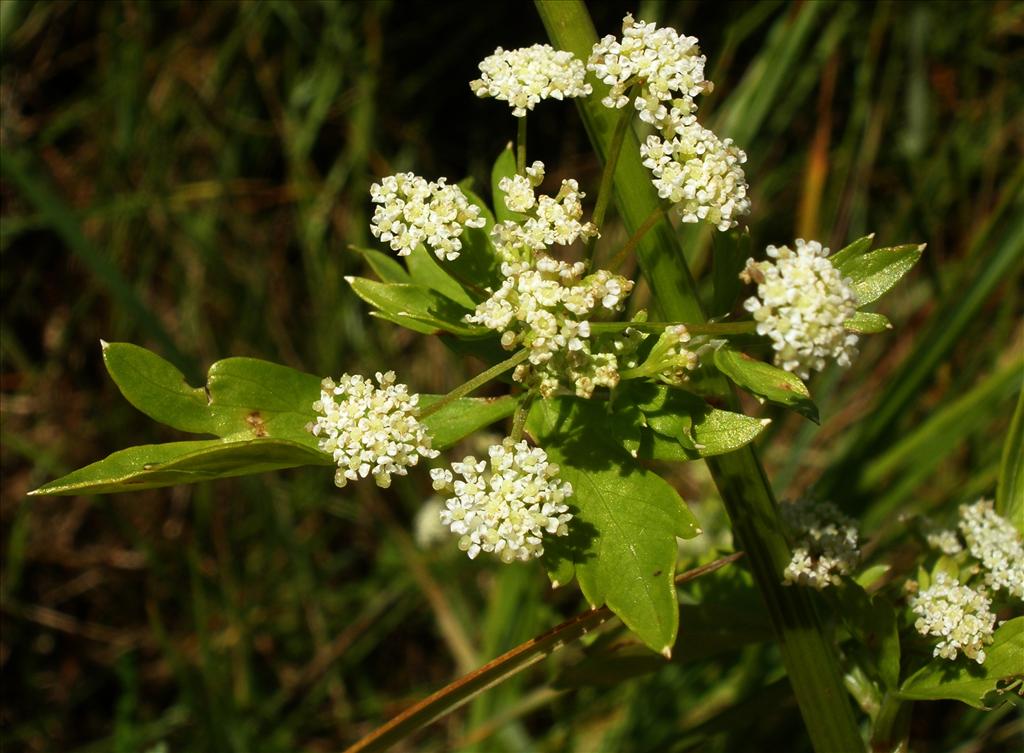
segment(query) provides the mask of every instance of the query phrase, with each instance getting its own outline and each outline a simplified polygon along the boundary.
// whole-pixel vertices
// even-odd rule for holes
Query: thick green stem
[[[898,698],[894,693],[887,693],[883,700],[879,713],[875,722],[871,742],[871,749],[873,753],[906,753],[909,749],[909,737],[912,707],[914,703]]]
[[[421,420],[435,413],[454,401],[466,396],[493,379],[524,361],[529,356],[529,351],[524,348],[508,359],[499,363],[454,389],[435,402],[421,409],[417,416]]]
[[[526,160],[527,119],[525,115],[518,118],[516,148],[516,158],[517,174],[525,176]]]
[[[623,107],[618,117],[606,161],[603,170],[596,203],[590,220],[599,231],[603,225],[608,206],[611,200],[614,175],[619,156],[626,132],[632,119],[633,108],[629,105]],[[587,259],[591,261],[596,246],[597,236],[595,235],[589,242],[587,248]],[[631,88],[630,95],[635,92]]]
[[[839,659],[807,589],[783,585],[782,573],[791,555],[781,527],[777,505],[769,482],[752,446],[706,460],[723,499],[739,543],[750,558],[751,568],[771,619],[788,675],[814,748],[819,753],[859,751],[865,747],[845,688]],[[707,320],[677,237],[670,223],[662,219],[640,238],[636,251],[640,266],[666,319],[697,323]],[[628,133],[615,172],[615,195],[619,213],[628,229],[635,232],[661,203],[641,162],[638,141]],[[537,8],[554,45],[585,59],[598,37],[582,0],[537,0]],[[606,87],[598,84],[592,97],[576,100],[584,122],[598,155],[604,158],[611,141],[614,115],[599,103]],[[700,385],[725,405],[737,406],[737,399],[725,377],[709,376]]]
[[[519,403],[514,414],[512,431],[510,436],[513,441],[517,442],[521,440],[523,436],[528,415],[533,396],[532,394],[527,394]]]

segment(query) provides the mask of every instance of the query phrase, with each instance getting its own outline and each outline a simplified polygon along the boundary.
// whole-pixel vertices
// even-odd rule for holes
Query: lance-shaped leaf
[[[437,292],[459,305],[468,309],[473,309],[476,303],[463,286],[452,277],[438,262],[435,256],[421,244],[414,249],[404,258],[411,277],[412,283]]]
[[[355,293],[366,302],[377,309],[389,319],[400,321],[411,319],[440,330],[467,337],[486,335],[489,331],[483,328],[465,324],[464,317],[470,311],[434,291],[419,285],[409,284],[382,283],[363,278],[349,277],[347,279]]]
[[[377,250],[351,246],[350,248],[362,255],[367,264],[382,282],[388,283],[411,284],[413,280],[405,268],[393,257]]]
[[[740,413],[714,408],[696,395],[679,389],[635,381],[620,388],[620,399],[639,408],[644,416],[645,425],[652,431],[642,435],[639,456],[659,460],[690,460],[727,453],[743,447],[757,437],[769,423],[771,419],[757,419]]]
[[[991,708],[1006,700],[1010,693],[1024,695],[1024,617],[1017,617],[1004,623],[995,631],[992,644],[986,647],[986,660],[981,666],[963,657],[955,661],[932,661],[910,676],[900,687],[900,697],[915,700],[957,700],[976,708]]]
[[[830,256],[830,260],[834,267],[839,268],[865,253],[869,250],[874,238],[873,233],[856,240],[837,252]]]
[[[53,495],[57,496],[127,492],[264,472],[306,465],[333,465],[331,457],[306,445],[286,440],[267,438],[236,441],[218,439],[180,442],[132,447],[118,452],[32,491],[30,495]]]
[[[720,347],[714,354],[714,365],[740,387],[760,398],[788,407],[815,422],[819,422],[818,411],[805,384],[796,375],[726,347]]]
[[[490,235],[495,219],[490,209],[482,199],[471,190],[468,179],[459,183],[459,187],[470,203],[479,208],[481,217],[486,221],[482,228],[465,228],[461,237],[462,247],[458,258],[444,263],[459,279],[472,282],[482,288],[495,288],[500,286],[503,276],[500,270],[500,263],[491,240]]]
[[[845,329],[851,332],[859,334],[876,334],[893,328],[889,319],[882,314],[862,311],[858,311],[849,319],[844,322]]]
[[[638,466],[628,453],[591,441],[604,427],[603,423],[595,425],[572,411],[572,399],[538,400],[530,414],[528,428],[561,469],[561,477],[573,486],[572,504],[574,517],[567,538],[552,541],[547,560],[570,559],[584,595],[594,608],[604,603],[652,649],[669,655],[678,630],[678,608],[675,594],[674,571],[677,553],[676,536],[690,538],[700,532],[696,521],[676,491],[656,474]]]
[[[851,278],[859,307],[874,302],[894,286],[913,266],[919,260],[925,246],[910,244],[895,247],[879,249],[872,252],[842,259],[837,263],[833,258],[833,265],[845,276]]]
[[[513,145],[509,142],[493,164],[491,175],[491,183],[495,217],[497,222],[511,221],[518,222],[523,221],[523,214],[508,209],[505,201],[505,192],[501,189],[499,184],[503,178],[515,176],[516,172],[516,160]]]
[[[1024,535],[1024,390],[1019,394],[1017,405],[1004,444],[995,499],[996,510],[1013,524],[1020,533]]]

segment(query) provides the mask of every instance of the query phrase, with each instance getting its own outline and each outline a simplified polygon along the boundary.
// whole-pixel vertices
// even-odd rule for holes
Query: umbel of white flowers
[[[389,245],[400,256],[408,255],[421,243],[430,247],[438,258],[446,260],[457,259],[462,246],[460,237],[465,227],[476,228],[484,227],[485,222],[478,207],[470,203],[457,186],[448,185],[444,177],[433,183],[410,172],[388,176],[370,187],[371,200],[376,206],[370,228],[373,235]]]
[[[923,635],[942,638],[934,648],[933,656],[955,661],[960,651],[979,664],[984,663],[986,656],[984,645],[991,643],[996,619],[991,610],[991,602],[984,593],[963,584],[945,572],[938,572],[930,586],[911,599],[911,607],[919,617],[915,623],[915,629]]]
[[[506,51],[499,47],[479,64],[481,78],[470,82],[471,90],[480,97],[491,97],[508,102],[515,117],[525,117],[528,111],[543,99],[553,98],[558,100],[590,95],[592,86],[584,81],[586,72],[583,63],[569,52],[554,49],[548,44],[536,44],[529,47]]]
[[[857,311],[857,297],[848,278],[844,278],[828,259],[829,250],[816,241],[796,239],[796,248],[767,246],[767,254],[772,260],[757,262],[750,258],[740,276],[743,281],[757,283],[757,294],[744,302],[744,308],[753,314],[758,334],[769,336],[775,351],[774,364],[807,379],[812,371],[822,371],[829,357],[846,368],[856,354],[857,336],[849,333],[843,326]]]
[[[471,558],[477,557],[481,551],[495,554],[504,562],[523,561],[542,556],[544,535],[563,536],[568,534],[568,523],[572,517],[564,500],[573,494],[571,484],[559,480],[559,466],[549,462],[546,453],[540,448],[530,448],[525,441],[516,442],[507,437],[502,443],[489,448],[489,462],[468,455],[462,462],[453,463],[451,469],[432,469],[433,488],[449,497],[440,514],[441,523],[460,536],[459,546]]]
[[[784,579],[787,584],[799,584],[821,590],[831,585],[840,585],[843,576],[852,572],[860,557],[858,546],[858,532],[855,521],[841,513],[837,507],[830,503],[806,499],[781,505],[782,518],[790,532],[793,544],[793,556],[784,571]]]
[[[334,481],[339,488],[348,483],[371,475],[381,488],[390,487],[392,474],[406,475],[408,467],[416,465],[421,457],[434,459],[439,453],[431,448],[431,438],[426,429],[416,418],[419,395],[410,395],[406,386],[395,382],[395,372],[376,373],[378,388],[370,380],[358,375],[344,375],[336,382],[329,378],[323,379],[320,398],[312,407],[320,415],[306,427],[319,440],[318,445],[321,450],[332,455],[338,467]]]
[[[992,501],[982,499],[971,505],[961,505],[959,527],[970,554],[983,565],[985,582],[993,589],[1006,591],[1017,599],[1024,599],[1024,545],[1014,525],[995,511]]]

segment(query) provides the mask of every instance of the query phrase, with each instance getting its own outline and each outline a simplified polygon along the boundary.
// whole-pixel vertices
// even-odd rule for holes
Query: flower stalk
[[[482,372],[429,405],[422,408],[418,413],[417,417],[421,420],[437,412],[453,402],[470,394],[480,387],[526,360],[529,354],[528,349],[522,349],[509,358]]]

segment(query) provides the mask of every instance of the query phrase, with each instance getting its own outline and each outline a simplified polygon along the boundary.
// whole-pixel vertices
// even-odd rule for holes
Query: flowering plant
[[[377,278],[349,277],[350,287],[378,317],[479,358],[488,368],[445,395],[417,395],[392,373],[323,378],[254,359],[230,358],[211,366],[206,387],[191,387],[171,364],[136,345],[103,343],[104,362],[126,399],[152,418],[180,430],[217,438],[129,448],[40,488],[40,495],[119,492],[306,465],[332,467],[338,487],[370,478],[384,488],[422,462],[444,501],[436,516],[470,558],[489,556],[508,565],[538,559],[556,587],[575,580],[596,614],[606,606],[651,650],[670,658],[679,638],[680,609],[676,593],[677,542],[703,533],[681,496],[648,463],[707,459],[768,610],[816,747],[842,749],[858,734],[852,709],[834,699],[844,691],[839,654],[825,635],[810,588],[835,601],[854,644],[872,647],[853,696],[886,735],[909,698],[964,697],[930,664],[903,668],[899,647],[910,613],[921,638],[939,638],[934,656],[955,662],[961,653],[985,667],[984,686],[968,691],[979,705],[991,692],[1003,692],[1023,624],[1017,618],[1000,625],[978,581],[1020,600],[1020,539],[1006,503],[964,516],[962,549],[947,541],[943,557],[973,556],[979,569],[942,559],[904,586],[911,598],[885,601],[869,594],[883,576],[860,566],[856,526],[836,508],[805,502],[778,510],[751,446],[769,422],[741,411],[732,386],[815,420],[818,412],[805,381],[831,363],[849,366],[860,338],[892,327],[883,315],[863,310],[892,288],[922,255],[919,244],[872,249],[872,236],[855,240],[834,254],[814,240],[767,248],[764,261],[737,253],[747,241],[741,222],[751,207],[743,150],[698,122],[698,97],[710,89],[697,39],[625,16],[621,34],[591,42],[564,31],[561,51],[545,45],[495,53],[483,61],[472,93],[506,102],[517,125],[516,140],[496,158],[488,203],[468,184],[398,172],[368,187],[374,211],[370,232],[389,250],[358,249]],[[548,166],[527,160],[527,117],[547,99],[576,99],[605,165],[589,219],[580,182],[569,177],[546,189]],[[723,314],[709,321],[673,236],[673,222],[707,225],[720,235],[725,269],[712,283]],[[508,434],[488,448],[486,460],[439,461],[442,454],[476,431],[510,419]],[[652,290],[651,313],[630,304],[638,282],[621,273],[635,256]],[[613,195],[630,238],[614,246],[601,236]],[[509,386],[502,398],[470,397],[477,389],[501,379]],[[738,280],[750,287],[741,307],[733,294]]]

